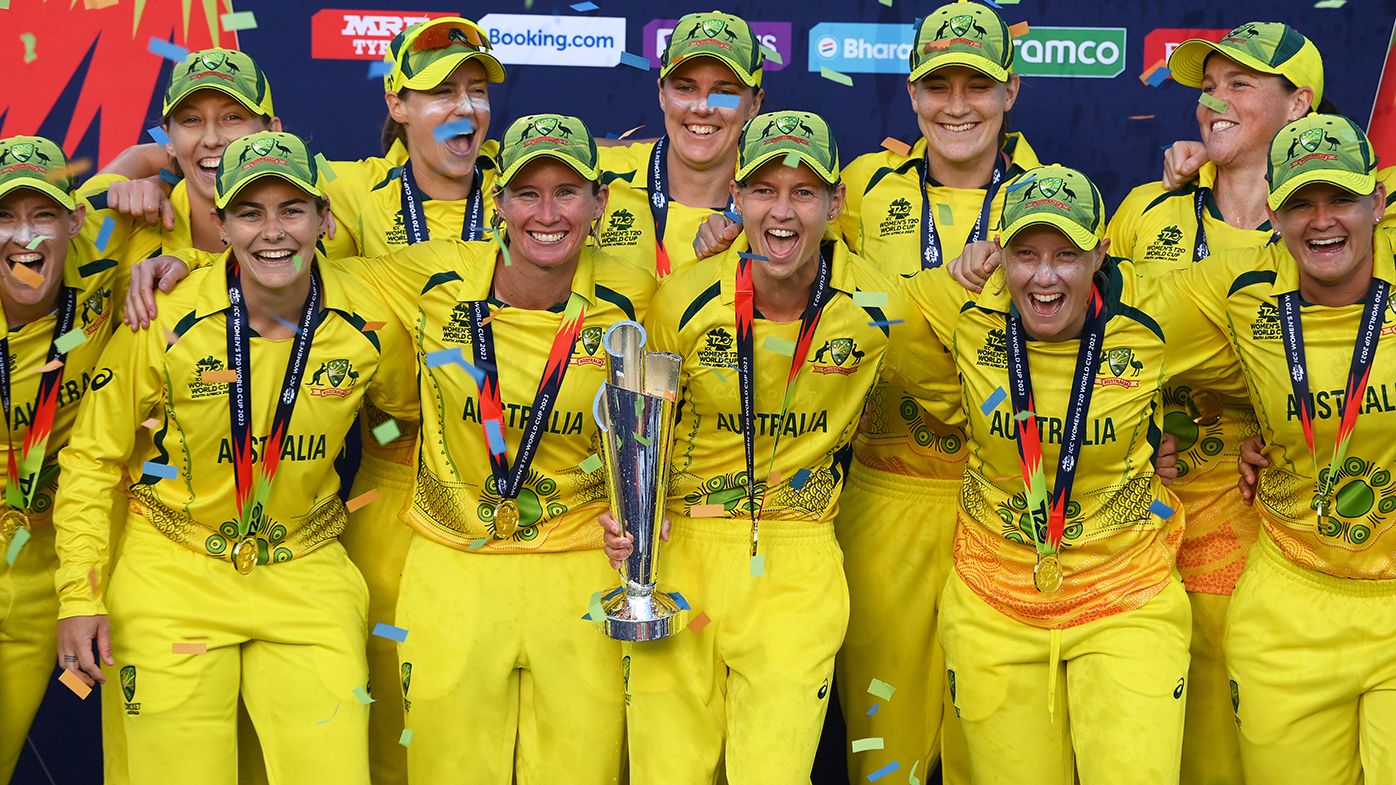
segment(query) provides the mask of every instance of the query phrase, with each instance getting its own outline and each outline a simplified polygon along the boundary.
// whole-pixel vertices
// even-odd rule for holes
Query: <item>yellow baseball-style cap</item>
[[[794,155],[831,186],[837,184],[840,178],[840,166],[837,148],[832,131],[822,117],[813,113],[797,111],[783,111],[762,114],[747,122],[739,136],[736,181],[741,182],[766,163],[774,159]]]
[[[167,117],[182,100],[198,90],[211,89],[225,93],[256,114],[269,118],[274,115],[271,91],[266,75],[252,57],[241,51],[218,48],[193,51],[174,67],[162,103],[162,114]]]
[[[1310,87],[1313,92],[1313,103],[1316,107],[1322,100],[1324,88],[1324,74],[1321,54],[1312,42],[1292,27],[1278,22],[1250,22],[1237,27],[1217,42],[1200,39],[1189,39],[1178,46],[1169,58],[1168,67],[1174,80],[1183,85],[1200,88],[1203,83],[1205,62],[1209,55],[1217,53],[1258,72],[1282,76],[1297,87]]]
[[[1270,191],[1267,201],[1272,210],[1278,210],[1293,193],[1304,186],[1317,182],[1328,183],[1362,196],[1373,193],[1376,186],[1377,158],[1365,133],[1350,119],[1341,115],[1311,114],[1285,125],[1276,135],[1270,146],[1266,176]]]
[[[1090,179],[1078,170],[1057,164],[1030,169],[1008,184],[1001,222],[1000,242],[1006,246],[1018,232],[1032,225],[1049,225],[1061,230],[1080,250],[1089,251],[1095,249],[1105,234],[1105,213],[1103,200],[1098,189]]]
[[[599,157],[594,138],[586,125],[576,117],[553,114],[542,114],[522,117],[514,121],[505,132],[497,161],[499,170],[495,183],[503,188],[528,163],[539,157],[551,157],[569,166],[591,182],[600,178]]]
[[[764,57],[760,44],[747,22],[739,17],[717,11],[684,15],[676,24],[660,57],[661,64],[660,78],[664,79],[682,63],[696,57],[710,57],[718,60],[730,68],[743,83],[750,87],[759,87],[762,81]]]
[[[229,144],[222,155],[216,176],[215,207],[225,209],[241,190],[254,181],[267,177],[278,177],[301,189],[313,197],[323,197],[316,159],[302,139],[290,133],[266,131],[244,136]]]
[[[909,82],[916,82],[936,69],[956,65],[964,66],[980,72],[1000,82],[1006,82],[1011,74],[1015,49],[1008,27],[995,11],[981,4],[960,0],[939,7],[923,18],[917,27],[910,56]]]
[[[69,211],[75,210],[76,204],[72,191],[77,183],[63,151],[57,144],[43,137],[29,136],[15,136],[0,140],[0,197],[20,188],[36,190],[52,198]]]
[[[505,69],[491,51],[492,47],[486,31],[474,22],[460,17],[441,17],[406,28],[390,42],[384,58],[391,68],[384,78],[385,91],[395,93],[403,89],[427,90],[437,86],[463,62],[474,59],[484,66],[489,83],[502,83],[505,79]]]

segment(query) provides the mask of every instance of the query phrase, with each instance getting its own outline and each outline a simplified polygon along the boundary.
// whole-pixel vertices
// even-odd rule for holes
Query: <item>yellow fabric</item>
[[[950,785],[969,785],[964,739],[948,701],[943,654],[935,630],[941,590],[949,573],[959,482],[903,477],[856,466],[842,494],[835,531],[844,556],[850,603],[848,631],[837,659],[837,684],[849,742],[867,737],[883,737],[883,752],[848,755],[849,781],[859,782],[894,759],[907,771],[918,763],[918,777],[933,770],[938,760],[942,762],[942,781]],[[874,677],[896,687],[895,699],[884,702],[865,691]],[[866,714],[874,703],[881,703],[873,717]]]
[[[1387,470],[1396,462],[1396,443],[1390,438],[1396,415],[1396,342],[1379,340],[1364,402],[1336,491],[1332,528],[1322,534],[1311,504],[1315,486],[1315,466],[1305,443],[1290,384],[1289,368],[1279,331],[1278,294],[1298,289],[1297,265],[1282,243],[1254,252],[1225,253],[1203,265],[1173,274],[1177,286],[1226,336],[1246,378],[1271,467],[1261,470],[1256,500],[1263,528],[1297,565],[1338,577],[1372,580],[1396,578],[1396,528],[1389,525],[1396,508],[1396,487]],[[1319,466],[1325,469],[1333,453],[1335,435],[1341,414],[1336,402],[1342,396],[1363,306],[1359,303],[1343,307],[1302,306],[1301,310],[1310,389],[1316,400],[1314,439]],[[1393,246],[1396,226],[1377,229],[1374,275],[1396,282]],[[1384,314],[1383,338],[1396,332],[1396,311]]]
[[[1231,599],[1225,641],[1233,704],[1241,742],[1241,760],[1247,781],[1269,785],[1305,785],[1313,783],[1392,785],[1396,780],[1396,663],[1390,655],[1391,642],[1396,639],[1396,580],[1345,580],[1297,565],[1264,533]]]
[[[949,578],[942,599],[940,627],[953,699],[968,744],[971,774],[976,785],[1073,785],[1101,785],[1126,781],[1140,785],[1175,785],[1179,780],[1179,760],[1185,709],[1190,611],[1186,594],[1177,579],[1167,579],[1162,590],[1139,607],[1064,629],[1042,629],[1019,623],[990,607],[956,575]]]
[[[673,785],[709,785],[725,764],[725,781],[735,785],[807,785],[827,707],[835,654],[844,637],[848,615],[848,597],[839,548],[830,525],[797,521],[769,521],[762,526],[763,576],[751,576],[748,531],[723,520],[675,517],[663,555],[663,584],[684,594],[695,614],[706,613],[711,622],[696,633],[690,629],[660,641],[623,645],[628,667],[626,689],[631,782]]]
[[[655,142],[638,142],[629,145],[598,147],[602,179],[609,187],[609,199],[605,213],[598,225],[598,235],[601,245],[616,254],[643,261],[648,270],[656,273],[656,229],[650,205],[649,185],[650,181],[649,165]],[[689,206],[672,199],[668,200],[664,244],[674,274],[696,262],[693,244],[700,226],[711,214],[724,212],[726,204],[706,206]]]
[[[337,542],[287,563],[242,576],[225,564],[171,543],[133,510],[130,530],[109,591],[115,665],[107,688],[121,693],[131,782],[193,782],[230,785],[238,781],[235,715],[240,692],[259,733],[272,785],[319,781],[368,785],[367,733],[368,709],[353,693],[368,683],[364,656],[367,592],[362,579]],[[173,654],[173,643],[204,642],[206,654]]]
[[[57,597],[53,590],[52,575],[57,566],[57,556],[53,549],[53,529],[48,525],[35,529],[32,537],[19,553],[14,564],[6,568],[0,555],[0,683],[5,687],[0,692],[0,782],[8,782],[25,743],[28,730],[43,698],[56,661],[54,645],[57,617]]]
[[[174,293],[158,298],[159,314],[149,330],[139,333],[120,330],[101,360],[114,371],[109,382],[89,397],[60,462],[66,474],[59,499],[58,577],[62,617],[104,613],[104,605],[88,585],[88,572],[105,567],[110,546],[107,509],[124,469],[139,479],[128,491],[147,513],[140,525],[149,524],[182,546],[221,561],[231,559],[231,539],[225,526],[237,519],[226,382],[205,383],[200,373],[227,368],[226,311],[230,306],[222,264],[195,273]],[[333,463],[366,391],[386,410],[411,420],[416,413],[405,335],[392,323],[369,334],[363,331],[366,322],[392,319],[381,302],[334,270],[321,268],[325,316],[318,327],[266,515],[268,524],[257,538],[271,561],[282,562],[333,542],[344,526],[345,516]],[[259,465],[293,341],[252,338],[252,428],[254,453]],[[351,372],[340,385],[317,372],[332,360],[348,360]],[[176,467],[180,476],[170,480],[143,473],[147,460]],[[142,427],[149,417],[155,428]]]
[[[976,298],[953,282],[944,268],[924,271],[908,282],[907,291],[940,340],[954,352],[956,371],[936,368],[925,374],[933,391],[949,385],[962,392],[959,400],[941,390],[939,400],[929,404],[931,415],[954,426],[965,422],[970,454],[961,496],[955,548],[955,570],[986,603],[1019,621],[1042,627],[1069,627],[1143,606],[1168,584],[1186,513],[1152,470],[1161,417],[1158,411],[1164,380],[1188,374],[1216,381],[1216,389],[1238,398],[1243,392],[1229,356],[1216,351],[1221,332],[1185,308],[1169,308],[1161,319],[1149,289],[1141,288],[1128,260],[1108,260],[1102,293],[1109,318],[1067,517],[1060,558],[1066,581],[1059,592],[1044,595],[1033,588],[1032,573],[1036,561],[1016,439],[1017,424],[1008,398],[986,414],[983,403],[1010,385],[1004,328],[1011,300],[999,271]],[[1079,341],[1043,342],[1028,340],[1027,345],[1048,486],[1054,482]],[[1166,520],[1149,511],[1155,499],[1175,511]]]
[[[845,168],[842,176],[847,188],[846,203],[839,222],[841,231],[851,250],[888,275],[911,276],[921,269],[922,215],[921,183],[918,162],[925,159],[927,142],[921,137],[906,155],[884,150],[860,156]],[[962,477],[966,455],[963,431],[927,421],[925,412],[901,390],[884,381],[875,391],[866,422],[854,440],[854,457],[859,464],[899,476],[927,477],[958,481]],[[942,262],[958,258],[979,216],[986,190],[952,188],[931,182],[927,189],[943,253]],[[1012,160],[1004,181],[1041,164],[1025,138],[1010,133],[1003,148]],[[1001,189],[990,208],[989,229],[997,228],[1007,191]]]
[[[127,181],[126,177],[116,174],[104,173],[96,175],[84,182],[76,193],[88,203],[89,215],[84,229],[94,238],[107,219],[113,221],[108,242],[100,255],[122,261],[126,266],[119,284],[123,294],[129,283],[129,267],[147,258],[193,246],[190,203],[186,183],[182,180],[173,187],[169,199],[174,218],[174,230],[166,231],[162,225],[149,225],[143,219],[124,215],[107,207],[107,191],[113,183]],[[124,311],[124,297],[119,304]]]
[[[590,594],[615,586],[617,579],[600,554],[588,551],[540,553],[501,553],[485,559],[414,535],[404,567],[396,623],[410,632],[399,650],[407,726],[414,732],[407,752],[410,782],[539,785],[616,785],[624,760],[624,712],[620,646],[583,619]]]
[[[1243,783],[1238,736],[1232,712],[1228,675],[1222,646],[1230,600],[1228,595],[1188,592],[1192,613],[1191,661],[1188,672],[1186,713],[1182,746],[1182,764],[1181,785],[1239,785]]]
[[[483,537],[490,540],[476,552],[543,552],[599,549],[602,535],[595,518],[605,507],[604,479],[600,472],[588,474],[578,466],[600,446],[591,412],[596,390],[605,378],[605,357],[600,343],[605,330],[618,321],[642,318],[656,283],[646,270],[588,247],[583,250],[571,289],[587,301],[582,333],[572,349],[569,368],[520,495],[520,528],[507,538],[494,537],[493,510],[500,499],[488,462],[489,448],[479,417],[479,386],[465,368],[449,363],[431,368],[425,356],[441,350],[461,350],[465,362],[473,363],[468,302],[491,297],[497,250],[492,243],[449,240],[418,244],[378,259],[340,260],[335,266],[383,294],[399,321],[412,327],[422,405],[422,433],[434,435],[423,442],[409,522],[421,533],[451,547],[466,549]],[[510,459],[517,454],[527,409],[531,406],[563,313],[513,308],[490,299],[491,322],[505,413],[504,434]]]
[[[780,417],[792,355],[773,350],[770,341],[796,343],[800,321],[770,322],[758,314],[754,322],[756,495],[760,519],[831,522],[837,513],[837,499],[847,471],[847,449],[871,388],[877,380],[890,334],[909,344],[925,344],[916,339],[923,324],[876,326],[871,322],[903,319],[906,308],[892,281],[849,252],[841,241],[832,242],[830,287],[835,290],[820,319],[805,364],[794,381],[789,410]],[[682,355],[680,416],[676,424],[669,498],[670,514],[685,515],[696,505],[721,505],[735,529],[747,530],[749,517],[738,380],[734,300],[738,252],[747,250],[742,238],[729,252],[705,260],[665,281],[656,296],[646,327],[653,347]],[[888,294],[887,307],[860,306],[853,301],[855,291]],[[851,350],[841,357],[833,342],[851,340]],[[802,486],[794,477],[803,469],[809,472]]]
[[[401,520],[400,513],[410,503],[416,451],[410,441],[400,453],[405,463],[394,462],[364,453],[349,498],[374,490],[379,494],[373,502],[351,513],[341,540],[348,554],[363,575],[369,590],[368,618],[370,630],[379,622],[394,624],[400,579],[408,548],[412,540],[412,530]],[[398,642],[371,634],[367,642],[369,680],[375,701],[370,707],[369,750],[374,785],[402,785],[406,782],[407,750],[399,742],[404,725],[402,706],[397,686],[398,662]]]

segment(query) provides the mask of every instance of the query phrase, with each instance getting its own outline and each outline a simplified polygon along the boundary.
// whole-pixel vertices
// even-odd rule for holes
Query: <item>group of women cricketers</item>
[[[579,117],[521,116],[492,140],[490,94],[508,79],[483,29],[465,18],[440,18],[403,30],[387,48],[383,156],[331,163],[279,125],[270,79],[246,52],[195,51],[174,68],[162,103],[167,144],[134,146],[80,186],[61,148],[42,137],[0,139],[0,386],[8,443],[0,540],[0,780],[9,778],[56,661],[70,683],[100,684],[107,783],[807,784],[833,687],[853,744],[849,780],[994,785],[1396,783],[1396,451],[1388,434],[1396,424],[1396,228],[1382,226],[1396,170],[1380,170],[1364,131],[1324,103],[1324,65],[1314,44],[1283,22],[1254,22],[1178,47],[1167,62],[1175,81],[1207,96],[1195,110],[1201,141],[1172,147],[1160,181],[1136,187],[1111,216],[1087,173],[1050,164],[1005,122],[1020,92],[1010,31],[991,5],[960,1],[933,9],[917,24],[906,89],[922,135],[909,147],[844,159],[824,118],[801,110],[762,113],[764,52],[744,19],[716,11],[684,16],[662,54],[657,88],[665,134],[654,141],[600,144]],[[660,641],[619,644],[600,633],[588,597],[610,585],[633,540],[609,513],[593,400],[606,375],[604,333],[624,320],[643,323],[649,348],[682,357],[660,579],[691,605],[688,628]],[[336,461],[354,427],[364,443],[352,490],[342,492]]]

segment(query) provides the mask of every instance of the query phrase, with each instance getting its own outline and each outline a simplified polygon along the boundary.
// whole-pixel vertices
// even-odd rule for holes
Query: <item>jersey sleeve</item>
[[[871,170],[870,164],[860,157],[848,165],[843,172],[843,180],[846,188],[844,206],[837,220],[837,230],[850,250],[856,254],[861,254],[863,243],[861,220],[864,193]]]
[[[687,355],[687,347],[683,346],[678,333],[678,320],[685,307],[682,287],[675,285],[668,285],[669,280],[679,284],[682,280],[671,277],[660,283],[651,303],[643,323],[646,333],[646,351],[656,351],[673,352],[686,359]],[[681,362],[680,391],[687,385],[688,362]]]
[[[1167,350],[1167,371],[1171,384],[1202,387],[1234,399],[1245,400],[1247,396],[1245,380],[1228,334],[1229,329],[1226,311],[1227,294],[1232,277],[1225,259],[1212,259],[1159,277],[1151,277],[1147,282],[1146,307],[1163,328]]]
[[[1141,186],[1132,190],[1126,197],[1112,216],[1107,226],[1106,236],[1110,241],[1109,253],[1114,256],[1132,259],[1136,257],[1139,224],[1148,199],[1148,186]]]
[[[376,331],[380,346],[379,365],[368,391],[368,397],[376,407],[398,421],[420,421],[420,413],[416,372],[416,353],[407,330],[401,321],[392,314],[386,305],[373,298],[376,302],[362,314],[384,324]]]
[[[907,324],[914,326],[905,332],[894,334],[889,357],[893,378],[937,420],[947,425],[956,426],[964,422],[962,395],[955,361],[950,349],[954,344],[954,330],[961,311],[972,295],[950,276],[948,268],[943,266],[921,271],[907,281],[897,296],[905,310]],[[986,288],[994,285],[1003,273],[996,273],[986,284]]]

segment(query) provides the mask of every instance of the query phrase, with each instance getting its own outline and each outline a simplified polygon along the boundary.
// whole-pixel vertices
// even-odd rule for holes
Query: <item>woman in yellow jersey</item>
[[[108,383],[112,373],[97,360],[113,329],[119,262],[103,257],[94,242],[95,234],[84,221],[88,207],[72,195],[74,181],[61,148],[45,138],[20,136],[0,140],[0,331],[0,400],[5,416],[7,462],[0,513],[0,685],[0,782],[9,782],[32,720],[46,691],[53,668],[53,643],[59,606],[53,578],[58,565],[51,518],[58,452],[66,443],[81,400],[90,387]]]
[[[745,123],[759,112],[765,94],[761,87],[765,55],[746,21],[736,16],[714,11],[685,15],[676,25],[660,57],[659,102],[664,115],[664,136],[657,141],[601,147],[601,159],[612,194],[607,214],[597,229],[602,247],[627,254],[641,253],[652,259],[655,276],[662,278],[696,260],[691,242],[700,224],[715,212],[720,214],[729,203],[729,186],[737,155],[737,139]]]
[[[1396,783],[1396,751],[1389,742],[1396,730],[1396,670],[1388,653],[1396,642],[1396,577],[1390,519],[1396,508],[1391,431],[1396,365],[1390,338],[1396,330],[1389,289],[1396,280],[1396,230],[1378,226],[1387,200],[1368,138],[1350,119],[1334,115],[1310,115],[1282,128],[1269,148],[1269,215],[1284,241],[1258,250],[1223,251],[1205,265],[1175,274],[1189,297],[1224,330],[1246,376],[1268,460],[1255,489],[1262,532],[1232,596],[1226,623],[1224,647],[1245,778],[1253,783]]]
[[[731,192],[749,242],[665,279],[646,326],[654,348],[682,355],[680,402],[668,503],[673,535],[663,554],[663,581],[685,595],[709,623],[660,641],[626,644],[629,755],[634,782],[711,783],[721,768],[731,785],[807,783],[828,702],[835,654],[844,637],[848,608],[841,554],[831,526],[849,463],[853,429],[883,365],[884,349],[901,313],[893,280],[852,255],[842,241],[824,237],[844,204],[837,149],[824,119],[794,111],[760,114],[743,129]],[[629,555],[631,542],[609,515],[602,519],[613,564]]]
[[[921,272],[906,288],[954,359],[952,366],[925,369],[928,381],[907,388],[919,397],[938,392],[926,405],[933,417],[963,427],[970,447],[955,536],[954,573],[945,587],[939,623],[953,704],[966,737],[971,775],[975,783],[1071,783],[1078,774],[1083,785],[1111,782],[1174,783],[1178,781],[1191,614],[1183,588],[1171,573],[1185,515],[1151,464],[1160,436],[1158,411],[1164,381],[1182,374],[1212,380],[1220,394],[1243,395],[1227,357],[1216,357],[1220,333],[1199,318],[1159,319],[1130,262],[1106,256],[1104,205],[1094,184],[1076,170],[1053,166],[1033,169],[1008,185],[1001,230],[1004,270],[971,300],[951,282],[948,269]]]
[[[91,654],[94,638],[118,673],[131,781],[237,782],[237,703],[241,695],[257,727],[271,782],[369,782],[367,749],[366,586],[336,539],[347,520],[333,461],[366,393],[399,418],[416,415],[405,336],[380,301],[316,258],[315,245],[328,217],[314,158],[302,141],[288,134],[262,132],[235,141],[225,150],[216,176],[217,223],[232,249],[164,302],[151,331],[118,333],[101,358],[113,374],[90,395],[60,462],[65,474],[56,509],[60,665],[88,683],[105,681]],[[138,480],[129,487],[131,514],[110,588],[103,594],[91,577],[109,561],[108,506],[125,470]]]

